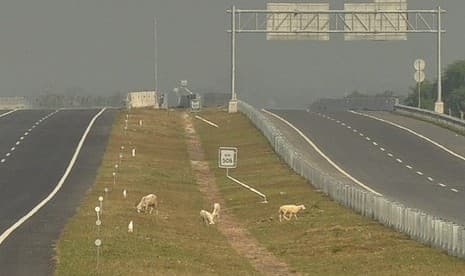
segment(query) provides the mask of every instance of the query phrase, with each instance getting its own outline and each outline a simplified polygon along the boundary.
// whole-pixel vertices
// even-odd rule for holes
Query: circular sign
[[[100,239],[96,239],[95,241],[95,245],[98,247],[100,247],[102,243]]]
[[[116,176],[116,172],[113,172],[112,175],[115,176]]]
[[[415,70],[420,71],[425,69],[426,64],[424,60],[422,59],[418,59],[414,61],[414,66]]]
[[[103,196],[99,196],[98,200],[101,202],[103,201]]]
[[[100,208],[98,205],[96,208],[95,206],[95,210],[98,214],[100,212]]]
[[[104,189],[105,194],[106,192],[107,194],[109,190],[106,186]]]
[[[100,226],[102,222],[100,221],[102,220],[96,220],[96,225],[99,226]]]
[[[123,146],[121,146],[121,150],[124,150],[126,148]]]
[[[116,163],[114,167],[117,169],[119,167],[118,163],[117,165]]]
[[[424,71],[416,71],[414,75],[414,78],[417,83],[420,83],[424,81],[425,79],[425,75]]]

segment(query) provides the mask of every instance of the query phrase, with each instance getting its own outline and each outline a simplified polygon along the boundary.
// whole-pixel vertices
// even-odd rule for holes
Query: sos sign
[[[218,153],[218,164],[219,168],[236,168],[237,166],[237,148],[231,147],[220,147]]]

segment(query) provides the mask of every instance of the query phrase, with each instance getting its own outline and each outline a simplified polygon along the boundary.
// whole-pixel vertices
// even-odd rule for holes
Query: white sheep
[[[214,221],[213,215],[209,212],[205,210],[201,210],[200,212],[200,216],[203,221],[206,225],[211,224],[215,224]]]
[[[304,210],[306,209],[304,205],[282,205],[279,209],[279,221],[281,222],[283,218],[287,220],[289,220],[294,216],[296,220],[297,218],[296,213],[300,211],[300,210]],[[286,215],[289,214],[289,217]]]
[[[214,218],[217,222],[219,220],[220,216],[220,210],[221,208],[219,203],[214,203],[214,208],[212,212],[213,220]]]
[[[158,216],[158,203],[157,196],[154,194],[149,194],[143,197],[142,197],[139,203],[136,207],[138,213],[143,212],[141,211],[145,212],[150,208],[149,214],[150,213],[151,215],[154,208],[156,209],[156,213]]]

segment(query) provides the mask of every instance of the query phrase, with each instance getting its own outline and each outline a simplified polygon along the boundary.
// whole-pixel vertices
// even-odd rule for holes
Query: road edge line
[[[12,110],[8,112],[0,114],[0,118],[4,117],[18,110],[19,109],[16,109]]]
[[[84,133],[81,138],[68,166],[64,174],[52,192],[44,199],[30,211],[16,222],[0,235],[0,245],[18,228],[25,222],[35,214],[51,200],[58,192],[62,187],[64,183],[69,175],[75,163],[85,141],[93,125],[97,119],[107,108],[103,108],[102,110],[93,117]]]
[[[367,190],[379,196],[383,196],[382,194],[377,192],[373,189],[364,184],[348,173],[340,167],[321,151],[316,144],[313,143],[305,134],[292,124],[283,118],[278,115],[264,109],[262,109],[262,111],[280,120],[296,131],[307,143],[311,146],[326,160],[337,170],[341,173],[366,190]]]

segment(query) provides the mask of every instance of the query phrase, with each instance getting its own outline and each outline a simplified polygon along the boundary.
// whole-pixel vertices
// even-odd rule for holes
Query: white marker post
[[[238,152],[237,148],[233,147],[221,147],[219,148],[218,157],[218,164],[219,168],[226,168],[226,176],[231,180],[249,190],[257,194],[263,198],[262,204],[263,203],[267,203],[267,200],[266,195],[255,189],[246,184],[245,184],[229,175],[229,169],[236,168],[237,166],[237,152]]]
[[[96,239],[94,243],[97,248],[97,270],[99,266],[99,258],[100,252],[100,248],[102,244],[102,241],[100,239]]]
[[[104,214],[103,213],[103,196],[99,196],[98,201],[99,201],[100,209],[100,213]]]
[[[132,157],[135,157],[136,155],[136,150],[134,147],[132,150]]]
[[[141,126],[142,128],[143,124],[143,120],[139,120],[139,126]]]
[[[97,224],[98,233],[100,232],[100,228],[101,222],[100,215],[101,209],[98,205],[96,208],[95,206],[95,210],[97,215],[96,226]]]
[[[114,172],[112,173],[113,177],[113,185],[117,184],[116,183],[116,172]]]

